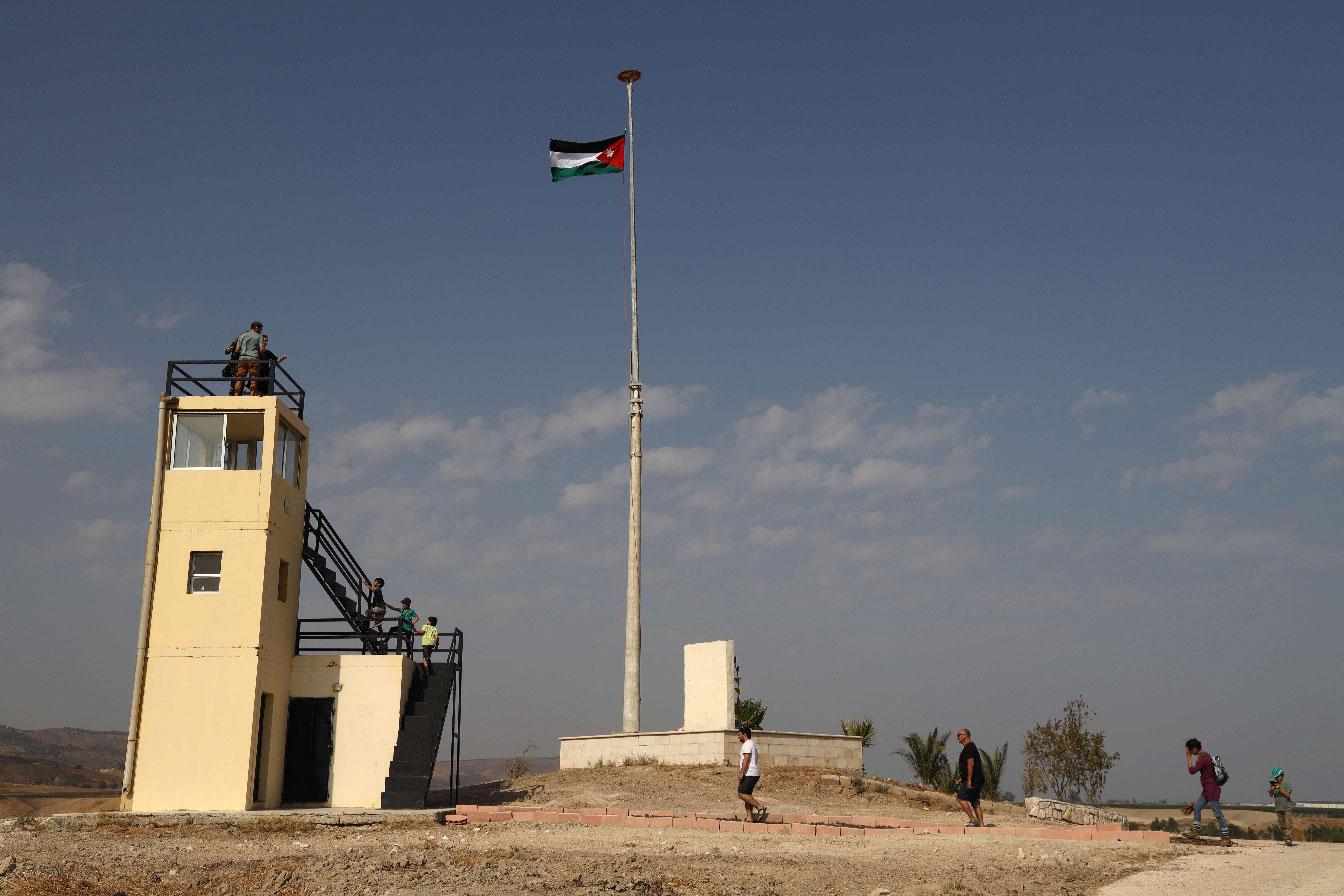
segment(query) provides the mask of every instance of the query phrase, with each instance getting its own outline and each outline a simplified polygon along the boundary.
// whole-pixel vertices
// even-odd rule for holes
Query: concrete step
[[[385,788],[384,793],[418,793],[422,795],[427,791],[430,781],[430,775],[416,775],[412,776],[390,776],[385,779]]]
[[[424,807],[425,793],[412,794],[400,792],[383,793],[380,806],[384,809],[415,809]]]

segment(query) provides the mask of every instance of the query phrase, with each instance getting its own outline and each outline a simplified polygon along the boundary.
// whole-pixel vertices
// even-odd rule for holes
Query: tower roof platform
[[[223,373],[226,366],[237,363],[228,358],[200,360],[168,360],[163,394],[171,397],[184,396],[210,396],[229,397],[230,387],[237,381],[235,377]],[[305,391],[293,376],[277,361],[261,361],[262,375],[258,379],[269,394],[279,398],[302,420],[304,415]]]

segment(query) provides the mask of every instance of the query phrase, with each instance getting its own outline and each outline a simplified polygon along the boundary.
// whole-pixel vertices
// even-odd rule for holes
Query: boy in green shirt
[[[397,641],[397,652],[400,653],[404,646],[409,657],[412,653],[415,631],[419,616],[411,607],[412,601],[409,596],[401,600],[401,609],[397,615],[394,631]]]
[[[1282,768],[1276,767],[1272,770],[1269,785],[1269,795],[1274,799],[1274,810],[1277,814],[1284,845],[1290,847],[1294,846],[1293,837],[1293,810],[1295,803],[1292,798],[1293,787],[1285,779],[1285,773]]]

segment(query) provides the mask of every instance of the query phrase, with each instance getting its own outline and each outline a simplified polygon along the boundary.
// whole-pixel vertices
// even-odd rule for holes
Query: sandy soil
[[[1195,893],[1211,893],[1220,896],[1261,896],[1283,894],[1298,896],[1336,896],[1344,891],[1344,846],[1336,844],[1301,844],[1291,849],[1278,844],[1238,841],[1238,845],[1228,850],[1203,850],[1182,856],[1170,864],[1148,870],[1101,889],[1099,896],[1186,896]]]
[[[0,817],[44,816],[53,814],[110,811],[115,810],[119,803],[119,790],[107,791],[33,785],[0,784]]]
[[[572,770],[523,777],[507,785],[487,784],[461,788],[460,802],[484,805],[509,805],[611,806],[620,808],[739,813],[742,805],[735,795],[737,770],[727,767],[638,766]],[[892,788],[896,792],[882,793],[873,788],[823,782],[820,770],[801,768],[771,768],[754,794],[774,813],[877,815],[918,820],[929,824],[958,823],[966,818],[952,797],[946,794],[905,787]],[[1048,823],[1027,817],[1021,805],[984,802],[986,822],[1018,826],[1044,825]]]
[[[277,824],[275,830],[191,828],[128,830],[113,827],[87,832],[18,831],[0,835],[0,872],[14,864],[0,879],[2,896],[172,896],[178,894],[269,896],[466,894],[598,894],[772,896],[866,896],[879,889],[915,896],[950,894],[1079,896],[1125,875],[1170,859],[1177,851],[1165,846],[936,836],[893,838],[813,838],[512,823],[461,828],[425,823],[396,828],[330,829]]]

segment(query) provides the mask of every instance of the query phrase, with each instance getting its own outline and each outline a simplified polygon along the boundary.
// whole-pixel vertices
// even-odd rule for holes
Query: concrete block
[[[675,819],[670,816],[655,816],[647,819],[649,823],[648,826],[655,828],[671,828]]]
[[[1158,831],[1141,831],[1132,833],[1141,833],[1141,842],[1162,843],[1169,844],[1171,840],[1171,836],[1170,832]]]
[[[558,823],[560,814],[558,811],[539,811],[533,813],[535,821],[541,823]]]
[[[561,823],[578,824],[583,817],[577,813],[569,812],[558,813],[557,821]]]
[[[806,836],[815,836],[817,828],[815,824],[799,823],[790,823],[788,826],[790,834]]]
[[[513,811],[511,814],[513,821],[518,821],[529,822],[536,821],[536,815],[537,813],[529,811]]]
[[[742,822],[722,820],[718,822],[718,829],[722,832],[729,832],[740,833],[744,832],[746,825]]]
[[[860,827],[841,827],[840,829],[842,836],[864,836],[867,829]]]
[[[1123,830],[1123,825],[1118,822],[1101,822],[1096,825],[1096,829],[1100,831],[1119,831]]]
[[[820,824],[816,826],[816,836],[833,836],[837,837],[842,836],[842,828],[837,826]]]

